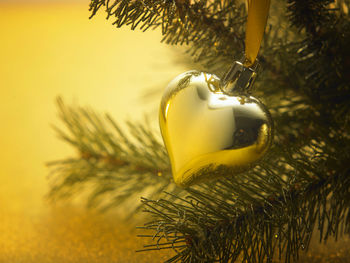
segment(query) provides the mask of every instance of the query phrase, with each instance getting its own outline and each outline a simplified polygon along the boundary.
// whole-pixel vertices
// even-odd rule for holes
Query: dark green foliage
[[[129,124],[131,136],[127,137],[111,119],[98,117],[95,113],[82,109],[70,109],[60,102],[62,117],[70,132],[70,137],[59,131],[61,137],[72,144],[80,153],[79,158],[53,163],[55,181],[51,194],[52,198],[70,195],[84,184],[90,183],[95,187],[91,197],[91,205],[99,200],[114,205],[135,195],[141,195],[145,189],[152,189],[154,194],[142,199],[146,211],[154,216],[154,220],[142,227],[152,232],[141,236],[153,237],[154,244],[145,246],[145,250],[174,248],[176,255],[167,262],[270,262],[277,260],[288,262],[297,260],[300,250],[307,249],[312,235],[317,235],[320,241],[327,241],[330,236],[337,237],[350,231],[350,61],[350,20],[345,7],[349,7],[349,1],[340,0],[335,3],[328,0],[276,0],[272,2],[269,23],[261,51],[260,61],[264,69],[256,81],[254,95],[263,99],[272,113],[275,124],[275,138],[274,145],[267,155],[254,169],[236,176],[220,169],[226,178],[183,190],[172,185],[169,164],[164,147],[145,126]],[[229,66],[230,61],[241,57],[244,47],[245,6],[240,1],[219,0],[209,1],[165,0],[161,1],[91,0],[92,16],[103,7],[116,26],[130,25],[132,29],[162,28],[163,41],[170,44],[186,44],[193,59],[199,62],[206,71],[222,75]],[[158,170],[164,176],[158,177]],[[169,193],[161,195],[161,190]]]
[[[294,1],[290,0],[288,6],[289,16],[294,26],[301,30],[306,32],[306,37],[295,51],[298,55],[295,65],[304,78],[303,86],[299,86],[298,89],[309,97],[313,106],[322,112],[321,113],[334,121],[339,121],[339,126],[344,126],[349,120],[344,121],[344,117],[349,118],[350,95],[349,91],[350,71],[350,52],[349,48],[350,44],[350,28],[349,17],[334,10],[330,9],[329,0],[325,1],[312,0],[302,1]]]
[[[164,198],[157,201],[142,199],[146,206],[145,210],[155,216],[155,220],[145,225],[145,229],[152,229],[155,234],[149,236],[157,239],[154,248],[160,249],[173,246],[177,248],[178,254],[167,262],[233,262],[237,261],[250,262],[272,262],[273,258],[278,258],[284,262],[289,262],[298,258],[299,250],[307,249],[314,229],[318,231],[320,240],[326,240],[331,236],[336,236],[350,233],[350,167],[341,167],[342,172],[327,171],[327,164],[334,162],[346,164],[350,161],[350,156],[348,152],[342,152],[343,157],[342,161],[331,157],[324,161],[329,155],[326,145],[313,145],[315,152],[313,157],[309,156],[309,151],[292,156],[287,152],[280,151],[285,147],[276,145],[264,162],[251,171],[247,173],[213,183],[200,185],[195,189],[188,189],[188,196],[184,198],[178,198],[180,203],[174,203]],[[279,159],[276,160],[276,152],[279,152]]]
[[[308,33],[312,34],[316,33],[318,27],[322,25],[322,26],[326,25],[331,22],[334,17],[330,14],[329,9],[330,9],[329,4],[335,2],[331,0],[307,0],[303,1],[297,0],[287,0],[290,19],[293,25],[297,27],[300,30],[305,29]]]

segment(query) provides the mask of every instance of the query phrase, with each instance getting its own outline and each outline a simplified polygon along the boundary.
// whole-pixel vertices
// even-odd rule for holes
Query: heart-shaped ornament
[[[209,178],[215,178],[226,174],[236,174],[250,168],[264,155],[272,140],[272,121],[269,113],[265,106],[257,99],[248,95],[232,96],[227,95],[222,92],[220,79],[215,75],[197,71],[188,71],[178,76],[169,83],[162,98],[160,109],[160,127],[163,138],[171,163],[174,180],[177,185],[184,187],[197,183]]]

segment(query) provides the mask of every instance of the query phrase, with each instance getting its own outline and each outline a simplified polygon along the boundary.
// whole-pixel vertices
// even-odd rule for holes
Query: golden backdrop
[[[165,254],[159,253],[134,254],[134,250],[140,248],[144,241],[135,238],[134,226],[125,222],[118,222],[115,216],[86,210],[83,206],[66,204],[58,207],[50,205],[44,197],[48,190],[46,162],[66,157],[75,153],[70,147],[56,138],[54,131],[50,128],[50,124],[61,125],[57,118],[55,99],[58,94],[69,104],[89,105],[99,111],[107,111],[120,121],[140,118],[147,112],[153,113],[158,104],[157,99],[146,105],[140,97],[149,88],[159,87],[186,69],[173,63],[174,56],[168,46],[159,43],[161,36],[159,31],[142,32],[132,31],[128,28],[116,29],[101,15],[89,21],[88,0],[75,2],[46,0],[37,2],[25,1],[0,1],[0,31],[1,35],[0,48],[0,177],[0,262],[141,262],[159,262]]]

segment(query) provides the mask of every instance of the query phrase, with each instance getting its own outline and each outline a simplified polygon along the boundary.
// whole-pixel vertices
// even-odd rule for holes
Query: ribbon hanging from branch
[[[267,21],[269,10],[270,4],[270,0],[248,0],[248,15],[246,27],[245,50],[245,57],[244,66],[249,67],[254,64],[260,48],[261,43],[264,33]]]

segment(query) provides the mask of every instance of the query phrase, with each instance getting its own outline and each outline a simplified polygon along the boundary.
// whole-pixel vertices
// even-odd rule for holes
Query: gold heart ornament
[[[160,108],[160,127],[162,135],[171,163],[174,180],[177,185],[184,187],[195,184],[210,178],[216,178],[225,174],[236,174],[250,168],[262,157],[269,147],[272,139],[272,121],[269,113],[265,106],[257,99],[248,95],[232,96],[227,95],[222,92],[220,79],[215,75],[197,71],[188,71],[178,76],[169,83],[162,98]]]

